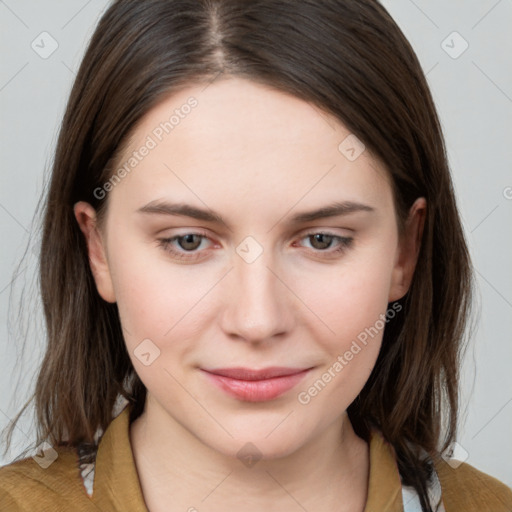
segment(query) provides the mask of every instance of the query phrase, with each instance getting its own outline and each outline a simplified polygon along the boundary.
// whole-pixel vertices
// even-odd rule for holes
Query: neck
[[[356,435],[346,413],[312,439],[290,454],[273,458],[242,458],[220,452],[205,444],[186,429],[153,400],[146,400],[145,412],[130,425],[130,436],[135,462],[145,501],[150,512],[181,510],[201,511],[206,509],[213,512],[239,508],[247,512],[282,510],[349,511],[363,511],[368,490],[369,454],[367,443]]]

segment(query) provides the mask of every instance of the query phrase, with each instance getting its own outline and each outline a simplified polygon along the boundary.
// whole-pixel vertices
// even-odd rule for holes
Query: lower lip
[[[308,369],[296,374],[254,381],[240,380],[226,377],[210,373],[202,370],[212,383],[228,394],[240,400],[251,402],[260,402],[272,400],[284,394],[298,384],[311,369]]]

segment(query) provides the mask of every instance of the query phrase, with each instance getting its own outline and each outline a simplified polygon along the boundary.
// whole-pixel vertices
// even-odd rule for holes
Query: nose
[[[294,311],[293,294],[286,286],[286,280],[268,253],[264,251],[255,261],[249,262],[235,254],[233,263],[234,267],[225,280],[226,296],[220,316],[221,327],[226,334],[232,338],[254,343],[258,343],[275,340],[278,335],[282,336],[291,331],[295,316]]]

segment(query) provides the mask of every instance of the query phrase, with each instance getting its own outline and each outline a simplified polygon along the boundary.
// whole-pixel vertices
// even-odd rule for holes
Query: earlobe
[[[92,206],[87,202],[79,201],[74,206],[74,215],[86,241],[90,267],[95,281],[98,292],[104,300],[115,304],[116,300],[112,280],[105,249],[104,242],[97,226],[96,217],[96,212]]]
[[[393,270],[389,295],[388,302],[392,302],[401,299],[409,290],[414,274],[421,246],[427,206],[425,198],[422,197],[417,199],[410,209],[408,218],[405,225],[404,232],[399,242],[395,263]]]

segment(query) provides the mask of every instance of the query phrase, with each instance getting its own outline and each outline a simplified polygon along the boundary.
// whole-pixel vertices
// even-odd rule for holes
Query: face
[[[386,319],[401,313],[387,304],[405,295],[413,273],[424,202],[415,203],[404,239],[399,237],[390,183],[382,165],[360,146],[343,124],[299,99],[245,80],[231,78],[183,90],[157,105],[140,123],[118,167],[126,170],[96,193],[108,195],[108,213],[101,231],[95,227],[93,209],[86,203],[77,203],[74,212],[88,242],[91,266],[99,292],[106,301],[117,302],[130,358],[154,403],[191,434],[219,452],[234,455],[249,440],[267,457],[281,456],[298,449],[334,423],[343,421],[346,409],[362,389],[376,363]],[[254,374],[215,376],[208,372],[237,368],[260,370],[271,367],[287,368],[288,377]]]

